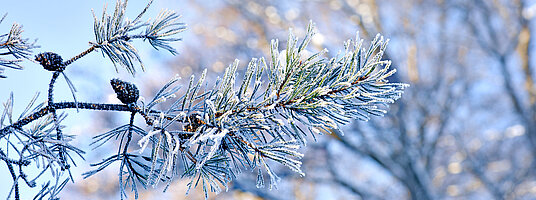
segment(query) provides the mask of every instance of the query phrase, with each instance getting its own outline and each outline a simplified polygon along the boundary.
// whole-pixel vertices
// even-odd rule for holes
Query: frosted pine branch
[[[5,67],[15,69],[21,69],[24,67],[20,63],[24,59],[28,59],[31,54],[32,49],[39,47],[33,42],[29,42],[29,39],[23,38],[22,37],[23,30],[21,25],[14,22],[9,32],[4,34],[0,33],[0,78],[7,78],[1,74],[3,73]],[[6,19],[7,13],[0,20],[0,24]]]
[[[172,116],[187,115],[172,119],[160,117],[161,124],[180,122],[184,128],[180,130],[171,130],[179,135],[180,140],[171,142],[167,134],[152,135],[154,140],[143,139],[143,143],[155,140],[153,152],[162,150],[162,154],[153,154],[153,160],[180,160],[183,166],[190,170],[181,174],[197,182],[202,181],[205,192],[208,190],[205,184],[210,185],[211,191],[220,191],[219,186],[213,182],[213,178],[225,186],[240,168],[255,169],[259,172],[258,186],[264,186],[261,170],[267,171],[272,188],[278,178],[268,165],[267,160],[275,161],[302,175],[300,167],[302,154],[296,150],[306,145],[308,137],[335,129],[350,122],[355,119],[368,120],[370,115],[382,116],[386,111],[387,106],[399,98],[407,84],[391,83],[386,79],[396,71],[389,69],[391,63],[381,59],[388,42],[379,35],[373,40],[368,48],[363,48],[363,41],[358,38],[354,41],[350,40],[345,43],[345,51],[331,58],[324,57],[325,50],[305,56],[307,45],[314,34],[314,25],[310,23],[305,39],[299,41],[291,32],[284,52],[279,49],[277,40],[272,40],[270,64],[264,58],[254,59],[249,63],[241,82],[237,82],[238,60],[227,68],[222,78],[217,80],[212,89],[200,91],[204,83],[205,72],[197,81],[192,77],[182,96],[175,100],[165,113]],[[160,157],[171,150],[179,146],[182,155],[171,157]],[[213,167],[203,168],[211,158],[221,163],[210,163]],[[159,172],[170,171],[168,167]],[[158,130],[167,128],[159,127],[153,129]],[[178,172],[172,171],[170,176]],[[177,87],[169,90],[176,91]]]
[[[145,69],[137,50],[131,41],[135,39],[139,39],[148,40],[151,45],[156,49],[161,48],[166,50],[175,55],[177,53],[175,49],[170,46],[171,42],[179,41],[180,39],[173,36],[187,29],[185,25],[177,20],[181,17],[173,11],[162,11],[156,19],[150,22],[142,22],[141,19],[152,3],[152,0],[145,7],[134,20],[130,20],[125,16],[128,2],[128,0],[123,1],[117,0],[113,14],[107,13],[106,6],[100,18],[93,13],[94,23],[94,28],[95,42],[90,42],[91,47],[82,53],[65,62],[66,66],[73,62],[91,52],[97,49],[101,50],[103,55],[109,58],[117,70],[117,65],[123,66],[130,73],[134,75],[136,71],[135,67],[135,63],[139,64],[144,71]],[[133,33],[143,27],[147,27],[144,33],[137,34]]]

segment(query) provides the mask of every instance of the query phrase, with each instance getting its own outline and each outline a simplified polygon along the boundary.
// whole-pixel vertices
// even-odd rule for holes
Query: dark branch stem
[[[49,111],[53,116],[53,120],[55,124],[56,134],[56,138],[59,142],[63,140],[63,136],[62,131],[60,127],[56,110],[52,105],[54,104],[53,97],[53,95],[54,85],[61,72],[57,71],[55,71],[52,76],[49,86],[48,91],[48,107],[54,108]],[[59,145],[58,150],[58,152],[62,170],[69,169],[69,165],[67,163],[65,153],[65,149],[63,146]]]
[[[124,155],[126,156],[128,148],[132,138],[132,132],[134,124],[134,120],[136,112],[137,111],[132,111],[130,119],[128,131],[127,136],[127,140],[124,147],[123,152]]]
[[[75,61],[81,58],[95,50],[97,47],[94,45],[92,45],[92,46],[83,52],[72,58],[68,60],[63,63],[63,66],[67,66],[74,62]]]
[[[100,48],[102,44],[99,43],[97,44],[92,43],[92,46],[88,48],[88,49],[81,53],[66,61],[61,65],[66,66],[67,66],[71,64],[77,60],[87,55],[92,52],[98,48]],[[149,36],[143,35],[133,35],[131,36],[126,35],[107,41],[107,43],[112,43],[117,41],[118,40],[123,40],[127,41],[131,39],[140,39],[150,38]]]
[[[130,38],[128,39],[140,39],[153,38],[152,36],[144,35],[134,35],[130,36],[126,36]]]
[[[53,104],[53,91],[54,85],[56,81],[59,76],[60,72],[56,71],[53,74],[53,75],[49,84],[48,93],[48,105],[51,106],[49,105]]]
[[[57,103],[51,103],[50,105],[43,108],[8,126],[0,129],[0,139],[9,133],[13,129],[19,129],[33,121],[38,119],[50,113],[54,110],[66,109],[73,108],[93,110],[112,111],[134,112],[139,113],[144,113],[141,109],[137,107],[123,104],[105,104],[95,103],[73,102],[61,102]],[[156,110],[151,112],[157,112]]]
[[[71,167],[67,164],[67,160],[65,154],[65,148],[64,146],[60,144],[58,148],[59,157],[61,165],[62,165],[61,168],[63,170],[68,169]],[[57,115],[56,110],[51,111],[53,115],[53,119],[55,123],[56,129],[56,139],[61,142],[63,141],[63,136],[62,132],[58,119]]]

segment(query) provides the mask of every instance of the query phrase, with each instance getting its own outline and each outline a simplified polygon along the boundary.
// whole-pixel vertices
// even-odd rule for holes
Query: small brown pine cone
[[[116,94],[118,99],[123,103],[126,104],[134,103],[138,100],[139,96],[139,91],[135,85],[131,83],[127,82],[117,79],[112,79],[110,82],[112,86],[112,87]]]
[[[45,52],[38,54],[35,58],[35,60],[41,64],[44,68],[45,69],[49,71],[63,71],[66,67],[62,64],[63,60],[61,56],[55,53],[51,52]]]

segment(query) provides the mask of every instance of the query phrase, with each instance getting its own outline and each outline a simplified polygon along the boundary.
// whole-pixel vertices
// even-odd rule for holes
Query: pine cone
[[[40,63],[44,68],[45,69],[49,71],[63,71],[65,68],[62,63],[63,63],[63,60],[60,55],[57,54],[52,52],[45,52],[37,55],[35,59],[36,61],[40,62]]]
[[[117,79],[112,79],[110,82],[112,86],[113,89],[117,95],[117,97],[122,103],[127,104],[134,103],[138,100],[139,96],[139,91],[135,85],[131,83],[127,82]]]
[[[201,120],[201,116],[199,114],[195,113],[187,117],[186,119],[187,124],[183,127],[183,130],[187,132],[196,132],[198,128],[204,124],[206,124],[205,122]]]

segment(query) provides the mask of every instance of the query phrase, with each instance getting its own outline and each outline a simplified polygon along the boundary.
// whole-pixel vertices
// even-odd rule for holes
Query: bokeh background
[[[176,74],[186,78],[208,68],[208,80],[215,80],[234,59],[240,59],[242,71],[251,58],[268,56],[270,39],[277,38],[285,42],[289,28],[302,39],[309,19],[315,22],[319,33],[313,39],[311,50],[328,49],[331,57],[343,48],[343,42],[358,35],[368,42],[379,32],[391,40],[386,55],[398,72],[392,80],[411,84],[401,99],[391,106],[386,117],[376,117],[368,122],[357,121],[344,128],[344,135],[335,132],[319,137],[302,150],[305,154],[302,168],[307,176],[301,177],[285,167],[276,167],[282,181],[277,190],[255,188],[255,174],[245,172],[232,182],[228,192],[211,195],[211,199],[331,199],[536,199],[536,94],[535,79],[536,63],[534,59],[536,0],[332,0],[290,1],[284,0],[262,1],[157,0],[146,16],[154,16],[162,9],[172,9],[183,15],[182,21],[188,24],[188,30],[181,35],[184,41],[174,44],[180,53],[176,57],[152,49],[148,44],[136,43],[147,69],[134,78],[121,69],[117,73],[111,63],[99,53],[93,53],[70,66],[66,72],[77,88],[78,101],[117,103],[108,81],[115,76],[136,83],[145,97],[150,98],[152,94]],[[9,13],[6,19],[0,26],[1,33],[8,31],[12,22],[23,23],[26,37],[37,38],[41,48],[33,52],[53,51],[68,58],[86,49],[93,38],[91,8],[99,16],[105,3],[112,9],[115,1],[13,1],[1,0],[0,14]],[[125,123],[129,114],[86,111],[67,111],[66,132],[78,136],[74,143],[86,150],[86,162],[80,162],[75,171],[75,183],[70,183],[61,194],[64,199],[118,199],[117,169],[111,169],[83,180],[80,174],[90,169],[89,163],[98,162],[116,148],[113,143],[94,150],[89,145],[91,137]],[[50,75],[32,62],[26,62],[24,71],[6,70],[7,79],[0,80],[0,100],[5,101],[13,90],[15,101],[15,113],[20,113],[37,90],[43,92],[39,99],[43,102]],[[200,199],[203,195],[198,189],[185,196],[188,180],[176,180],[164,194],[161,187],[142,191],[140,199]],[[56,99],[68,100],[72,98],[65,81],[59,80]],[[127,12],[133,18],[145,6],[146,1],[131,1]],[[0,165],[0,179],[10,180],[6,167]],[[1,183],[0,195],[6,195],[9,189]]]

